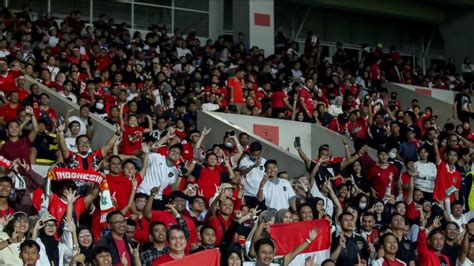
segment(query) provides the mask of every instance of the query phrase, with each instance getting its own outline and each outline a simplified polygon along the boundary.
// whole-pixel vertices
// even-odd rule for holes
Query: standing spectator
[[[378,161],[375,165],[371,167],[367,175],[367,179],[372,182],[373,188],[377,197],[377,198],[381,199],[387,196],[393,195],[394,188],[393,181],[398,179],[398,169],[392,164],[388,163],[388,151],[382,149],[377,152]]]
[[[250,209],[258,205],[257,195],[261,181],[262,181],[265,171],[264,167],[266,159],[262,158],[262,145],[258,142],[252,142],[249,148],[249,154],[245,156],[240,160],[239,169],[241,173],[244,180],[244,196],[246,204]]]
[[[462,92],[456,94],[454,101],[453,108],[453,118],[461,120],[461,122],[470,122],[471,116],[473,112],[472,104],[471,99],[471,84],[465,84],[464,86],[463,84]]]
[[[461,66],[461,70],[463,78],[466,84],[470,85],[473,79],[474,65],[470,62],[470,58],[469,57],[465,57],[464,60],[464,62]]]
[[[141,261],[144,266],[151,266],[153,261],[157,258],[169,252],[169,248],[166,244],[166,234],[167,230],[165,224],[161,222],[155,222],[150,225],[149,229],[149,233],[151,242],[143,246],[140,256]]]
[[[278,210],[283,209],[287,209],[291,207],[291,210],[296,211],[296,195],[290,183],[285,179],[278,178],[278,171],[277,162],[274,160],[267,160],[264,165],[266,174],[264,176],[260,184],[259,190],[257,196],[258,201],[261,202],[265,201],[265,205],[269,208],[273,208]]]
[[[234,76],[228,79],[227,84],[229,96],[230,97],[229,102],[231,105],[236,104],[238,111],[245,103],[243,91],[243,83],[242,81],[245,77],[245,70],[241,68],[239,68],[236,72]]]

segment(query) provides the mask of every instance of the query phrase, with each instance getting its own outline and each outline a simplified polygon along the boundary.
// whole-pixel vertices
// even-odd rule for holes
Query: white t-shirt
[[[456,261],[456,266],[473,266],[474,264],[474,262],[473,262],[466,257],[463,263],[460,262],[458,258]]]
[[[66,98],[70,98],[72,102],[77,103],[77,99],[76,95],[71,92],[67,97],[64,93],[64,91],[61,91],[57,93],[59,94],[59,95]]]
[[[437,175],[437,168],[435,164],[431,162],[424,163],[419,161],[418,161],[414,163],[414,167],[418,173],[418,175],[415,180],[415,184],[416,188],[417,188],[424,192],[433,193],[435,184],[435,182]]]
[[[323,199],[324,203],[325,213],[326,214],[332,217],[334,212],[334,204],[331,199],[323,195],[320,191],[316,183],[317,182],[314,182],[312,188],[311,186],[310,192],[313,197],[318,197],[322,199]]]
[[[247,196],[256,197],[258,192],[259,187],[264,175],[265,171],[264,165],[267,159],[261,158],[260,165],[250,170],[247,174],[243,176],[245,184],[244,189],[244,195]],[[248,155],[240,160],[239,168],[248,168],[252,166],[255,162],[251,160]]]
[[[170,184],[174,184],[179,176],[179,172],[178,168],[174,165],[169,166],[166,157],[160,154],[156,153],[152,153],[148,155],[149,161],[147,171],[141,184],[137,192],[145,193],[149,196],[151,188],[160,186],[160,191],[155,198],[162,199],[163,190],[167,188]]]
[[[373,261],[371,265],[374,266],[383,266],[385,261],[385,259],[384,258],[380,258],[378,259],[374,261]],[[402,261],[398,259],[396,259],[396,263],[397,262],[403,265],[405,265],[407,264]],[[389,265],[387,262],[386,265]]]
[[[278,210],[283,209],[288,209],[290,205],[289,204],[289,200],[294,199],[296,195],[291,185],[288,181],[289,180],[277,178],[277,180],[271,179],[265,184],[263,188],[263,192],[265,200],[265,203],[268,208],[274,208]]]

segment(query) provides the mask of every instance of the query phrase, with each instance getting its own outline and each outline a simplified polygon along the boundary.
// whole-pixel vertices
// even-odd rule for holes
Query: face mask
[[[142,202],[138,202],[140,203],[136,203],[136,208],[139,210],[143,210],[145,206],[146,203]]]
[[[226,142],[225,145],[226,148],[232,148],[233,146],[234,145],[230,142]]]
[[[100,102],[99,101],[96,105],[96,108],[100,110],[102,110],[104,108],[104,104]]]
[[[391,159],[395,159],[396,158],[396,154],[393,152],[389,152],[389,158]]]
[[[359,203],[359,209],[363,209],[362,210],[366,208],[367,204],[368,203],[361,203],[363,202]]]

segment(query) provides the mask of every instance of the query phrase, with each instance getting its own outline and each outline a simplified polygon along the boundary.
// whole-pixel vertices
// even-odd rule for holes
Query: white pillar
[[[250,41],[250,47],[257,46],[261,49],[265,49],[265,56],[268,56],[274,53],[274,0],[249,0],[249,33],[248,37]]]
[[[224,16],[224,1],[209,0],[209,34],[209,38],[215,41],[215,39],[216,41],[218,36],[223,34]]]

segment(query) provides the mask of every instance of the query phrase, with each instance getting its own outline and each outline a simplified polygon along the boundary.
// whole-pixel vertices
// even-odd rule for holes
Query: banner
[[[161,264],[159,265],[162,266],[178,266],[187,265],[192,266],[190,265],[209,266],[219,266],[220,264],[220,253],[218,249],[214,248],[215,249],[211,249],[203,251],[198,252],[177,260]]]
[[[94,182],[99,186],[100,190],[100,205],[101,213],[104,214],[113,210],[114,208],[111,197],[108,184],[104,176],[100,172],[88,170],[79,169],[61,168],[51,168],[48,174],[48,178],[51,180],[55,180],[59,181],[64,180],[69,180],[90,182]]]
[[[309,256],[315,255],[314,262],[318,264],[329,258],[331,245],[331,236],[329,222],[324,219],[284,224],[275,224],[270,226],[270,234],[276,245],[276,256],[284,256],[292,251],[307,239],[310,231],[315,228],[318,230],[318,234],[315,240],[299,255],[295,259],[290,265],[304,265],[304,259]]]

